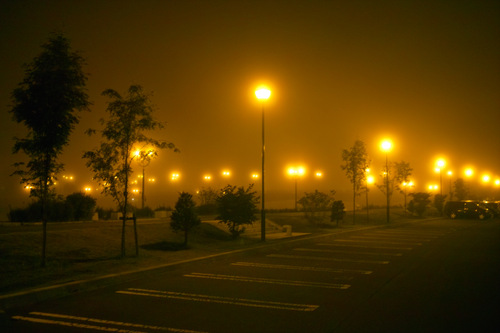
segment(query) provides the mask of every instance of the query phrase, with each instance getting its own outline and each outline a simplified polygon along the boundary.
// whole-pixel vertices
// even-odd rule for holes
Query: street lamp
[[[440,178],[440,193],[441,197],[443,195],[442,190],[443,186],[442,185],[442,171],[444,167],[446,164],[445,160],[441,159],[438,159],[436,162],[437,167],[435,168],[436,172],[439,172]]]
[[[150,149],[143,150],[141,149],[142,150],[138,150],[134,153],[134,157],[138,157],[138,162],[142,167],[142,195],[141,208],[144,209],[145,195],[145,167],[146,167],[150,164],[151,160],[152,157],[155,156],[156,152],[154,150]]]
[[[381,145],[381,149],[386,153],[386,170],[385,174],[386,182],[386,194],[387,206],[386,210],[387,218],[387,223],[391,222],[390,221],[390,205],[389,184],[389,178],[388,157],[388,153],[391,151],[392,147],[392,143],[391,141],[386,139],[387,140],[382,141]]]
[[[298,203],[297,196],[297,179],[305,174],[305,169],[302,167],[292,167],[288,169],[288,174],[294,178],[295,182],[295,201],[294,208],[296,212],[297,210],[297,201]]]
[[[261,163],[262,161],[261,186],[262,195],[261,202],[261,240],[265,242],[265,184],[264,180],[265,170],[265,130],[264,123],[265,116],[264,107],[265,101],[269,98],[271,94],[270,90],[264,87],[259,87],[255,92],[256,97],[261,101],[262,117],[262,144]]]
[[[453,173],[450,169],[448,172],[447,170],[447,173],[449,177],[449,192],[450,196],[449,200],[452,201],[453,199],[452,182],[452,177]]]
[[[368,194],[369,190],[369,185],[374,183],[375,181],[375,180],[373,176],[369,174],[370,170],[370,168],[367,168],[365,171],[365,178],[366,182],[365,186],[366,186],[365,192],[366,196],[366,206],[367,218],[367,222],[369,222],[369,200],[368,202],[369,196]]]

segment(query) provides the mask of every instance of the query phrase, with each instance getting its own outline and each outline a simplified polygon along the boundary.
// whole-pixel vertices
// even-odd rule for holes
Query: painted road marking
[[[410,247],[388,247],[382,246],[362,245],[351,244],[331,243],[316,243],[316,245],[321,246],[325,246],[346,247],[354,247],[358,248],[375,249],[380,249],[399,250],[412,250],[412,248]]]
[[[316,267],[298,266],[290,265],[268,264],[259,263],[243,262],[237,262],[230,265],[261,268],[282,269],[292,270],[315,271],[323,272],[342,273],[346,273],[353,274],[351,273],[363,274],[367,275],[372,273],[372,271],[364,270],[339,269],[328,268],[324,267]]]
[[[387,230],[380,230],[378,231],[373,231],[374,234],[396,235],[413,236],[418,237],[423,236],[433,238],[437,238],[441,237],[447,233],[436,233],[424,231],[415,231],[407,230],[409,231],[399,230],[393,230],[395,231]]]
[[[48,324],[60,326],[82,328],[102,331],[115,332],[143,332],[145,331],[130,330],[107,326],[90,325],[86,323],[109,325],[138,329],[142,329],[163,331],[183,333],[202,333],[204,332],[190,330],[171,328],[159,326],[147,325],[114,321],[92,318],[83,317],[59,314],[39,312],[31,312],[28,314],[39,317],[13,316],[12,319],[25,321],[44,324]],[[40,317],[47,317],[53,319],[38,318]],[[67,320],[74,320],[72,321],[63,321],[60,319]],[[82,322],[84,323],[79,323],[73,321],[78,321]]]
[[[294,251],[312,252],[327,253],[344,254],[365,255],[369,255],[390,256],[401,256],[404,254],[400,253],[390,253],[370,252],[358,252],[344,251],[332,250],[320,249],[300,248],[295,248]]]
[[[364,239],[368,240],[370,239],[382,241],[388,240],[395,239],[399,241],[406,241],[410,242],[414,241],[421,242],[429,242],[432,240],[428,239],[422,239],[417,236],[418,237],[412,238],[403,238],[395,236],[389,235],[375,235],[373,236],[352,236],[349,238],[356,239]]]
[[[247,282],[265,283],[270,284],[295,286],[314,287],[333,289],[348,289],[351,285],[343,284],[337,284],[317,282],[300,281],[288,280],[275,279],[263,278],[258,278],[242,276],[236,276],[215,274],[203,273],[192,273],[184,275],[184,277],[203,278],[207,279],[224,280]]]
[[[316,310],[319,306],[318,305],[300,304],[266,301],[250,299],[236,298],[195,294],[167,291],[150,290],[134,288],[128,288],[128,291],[117,291],[117,293],[124,294],[164,298],[178,299],[201,302],[235,305],[252,307],[265,308],[295,311],[304,311],[308,312]]]
[[[341,258],[319,257],[307,256],[287,255],[275,254],[266,255],[269,257],[282,258],[300,259],[315,260],[331,261],[338,262],[352,262],[356,263],[375,264],[389,264],[389,261],[383,261],[365,260],[351,259],[345,258]]]
[[[335,239],[332,241],[337,242],[357,243],[363,244],[368,243],[381,243],[391,245],[405,245],[408,243],[406,242],[391,242],[383,240],[379,241],[366,240],[344,239]],[[421,243],[412,243],[408,245],[414,246],[416,245],[418,246],[423,244]]]

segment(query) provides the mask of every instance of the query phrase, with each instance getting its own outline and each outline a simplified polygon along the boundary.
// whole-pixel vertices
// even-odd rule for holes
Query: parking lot
[[[500,225],[498,220],[481,221],[437,219],[431,221],[348,232],[334,235],[319,235],[274,243],[264,247],[170,267],[156,274],[147,274],[133,281],[95,291],[9,310],[10,330],[16,332],[74,332],[97,331],[148,332],[162,331],[187,332],[398,332],[488,331],[492,327],[500,328],[498,317],[500,290],[499,286]]]

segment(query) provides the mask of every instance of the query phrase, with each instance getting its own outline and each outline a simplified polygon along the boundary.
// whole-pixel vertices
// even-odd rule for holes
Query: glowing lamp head
[[[272,92],[268,89],[263,87],[258,89],[255,92],[256,97],[260,100],[266,100],[270,97],[271,93]]]
[[[445,160],[441,159],[440,159],[436,161],[436,164],[439,169],[442,169],[446,164]]]
[[[381,149],[386,152],[389,152],[392,148],[392,142],[389,140],[385,140],[383,141],[382,141],[381,145]]]
[[[469,168],[465,170],[465,174],[467,177],[471,177],[474,173],[474,171],[470,168]]]

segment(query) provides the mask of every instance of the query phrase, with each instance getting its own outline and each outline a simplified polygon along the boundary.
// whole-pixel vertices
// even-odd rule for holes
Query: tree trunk
[[[353,184],[353,226],[355,223],[355,214],[356,208],[355,204],[356,194],[356,182],[354,179]]]
[[[137,226],[137,222],[135,214],[134,213],[133,220],[134,226],[134,230],[135,244],[136,256],[139,256],[139,250],[138,239]]]

